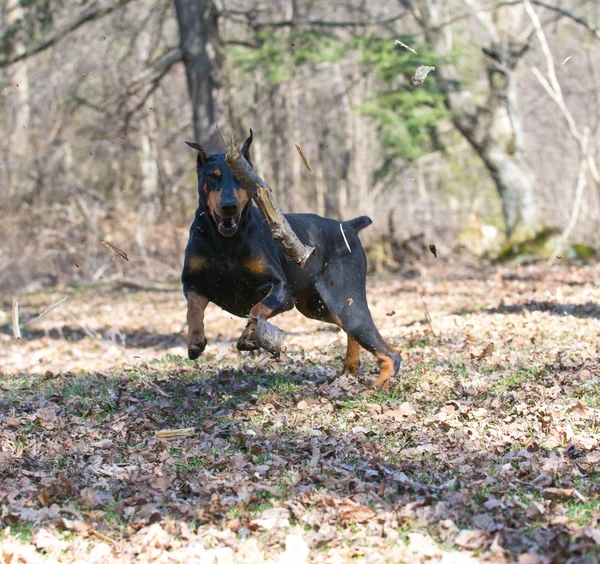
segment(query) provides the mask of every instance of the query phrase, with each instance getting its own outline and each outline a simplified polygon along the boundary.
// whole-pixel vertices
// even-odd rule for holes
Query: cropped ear
[[[246,140],[243,145],[241,151],[241,153],[251,165],[253,167],[250,154],[250,147],[252,143],[253,139],[253,133],[251,128],[250,130],[250,135]]]
[[[192,148],[198,151],[197,162],[197,168],[201,168],[207,161],[209,157],[208,153],[204,149],[202,146],[194,142],[190,142],[186,141],[185,143]]]

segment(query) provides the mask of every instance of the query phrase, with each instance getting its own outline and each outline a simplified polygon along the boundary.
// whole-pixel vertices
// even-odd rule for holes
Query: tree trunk
[[[157,135],[158,128],[156,120],[156,114],[150,108],[154,108],[154,99],[151,95],[147,101],[139,121],[140,161],[141,191],[142,199],[140,210],[147,221],[152,224],[156,219],[159,208],[159,181]],[[147,30],[143,30],[138,45],[138,55],[140,59],[147,62],[151,51],[151,37]]]
[[[8,137],[7,152],[9,156],[6,162],[7,177],[7,201],[23,187],[17,185],[18,179],[21,175],[20,170],[21,163],[29,163],[32,158],[32,152],[29,147],[30,135],[30,125],[31,115],[28,61],[23,60],[6,70],[6,83],[10,85],[10,95],[7,99],[7,127]],[[25,11],[18,0],[9,0],[6,7],[6,13],[4,23],[7,27],[24,17]],[[20,41],[13,45],[15,53],[24,48]]]
[[[494,19],[483,13],[475,12],[475,16],[485,28],[490,38],[490,47],[484,49],[489,91],[485,105],[478,107],[469,91],[463,89],[456,67],[449,62],[438,65],[434,74],[445,96],[446,107],[454,114],[453,123],[473,147],[482,160],[496,185],[501,201],[507,236],[534,234],[540,227],[539,209],[534,194],[535,181],[533,171],[524,158],[520,121],[516,101],[516,87],[514,69],[522,52],[517,53],[507,37],[503,38],[496,25],[507,12],[494,14]],[[437,9],[432,0],[418,0],[414,3],[408,2],[417,20],[436,53],[443,57],[450,55]],[[477,9],[472,1],[466,0],[473,10]],[[508,23],[508,18],[503,18],[504,23]]]
[[[180,46],[185,67],[188,90],[191,101],[195,140],[201,143],[210,152],[222,152],[223,148],[215,126],[219,124],[231,123],[227,114],[226,90],[223,86],[224,77],[222,71],[224,60],[224,54],[218,31],[218,14],[214,3],[209,0],[174,0],[180,35]]]

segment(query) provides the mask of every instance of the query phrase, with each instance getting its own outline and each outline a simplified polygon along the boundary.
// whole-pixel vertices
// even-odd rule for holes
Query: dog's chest
[[[208,299],[220,307],[236,315],[245,316],[251,308],[263,299],[270,289],[271,281],[264,260],[259,256],[249,256],[236,260],[232,260],[221,258],[214,258],[207,260],[202,277],[204,286],[203,291]]]

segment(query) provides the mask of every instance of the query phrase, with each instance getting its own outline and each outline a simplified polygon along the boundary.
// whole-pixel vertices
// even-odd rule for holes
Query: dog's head
[[[225,237],[231,237],[237,232],[242,214],[249,201],[248,193],[233,174],[225,162],[225,154],[209,154],[197,143],[185,142],[198,152],[197,159],[198,189],[200,198],[214,221],[220,234]],[[250,130],[250,137],[244,142],[241,152],[248,162],[252,165],[250,157],[250,148],[253,137]]]

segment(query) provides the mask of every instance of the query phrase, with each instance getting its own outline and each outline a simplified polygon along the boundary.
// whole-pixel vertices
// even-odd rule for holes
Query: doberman
[[[187,317],[189,328],[187,342],[189,359],[197,359],[205,349],[204,310],[210,301],[233,315],[246,318],[250,315],[267,319],[295,307],[307,317],[338,325],[347,333],[348,343],[343,371],[357,374],[360,362],[360,345],[380,360],[380,373],[374,387],[387,388],[391,377],[397,375],[401,362],[400,354],[384,341],[374,324],[366,299],[366,257],[357,233],[373,222],[367,215],[341,222],[311,214],[284,214],[300,241],[316,249],[303,268],[294,262],[287,261],[282,246],[274,240],[262,214],[250,200],[249,195],[227,166],[224,154],[208,154],[198,143],[186,143],[197,151],[197,164],[199,203],[190,231],[182,275],[183,289],[188,302]],[[238,350],[247,351],[257,349],[249,322],[237,343]],[[242,148],[242,153],[251,165],[250,152],[252,137],[251,131]]]

